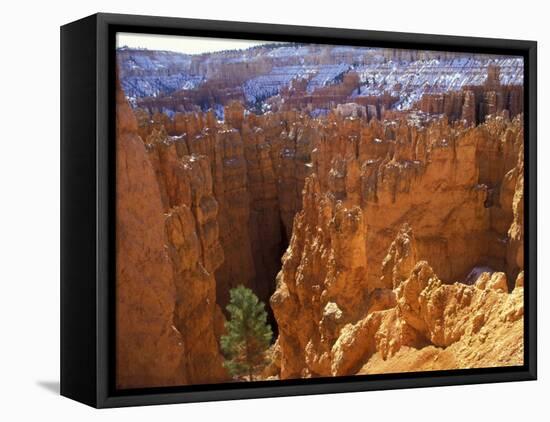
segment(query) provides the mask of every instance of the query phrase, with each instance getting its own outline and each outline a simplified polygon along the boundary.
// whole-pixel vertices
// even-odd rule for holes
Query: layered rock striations
[[[506,115],[491,116],[484,124],[475,127],[441,118],[420,123],[413,119],[379,121],[333,113],[322,119],[312,119],[309,115],[293,111],[284,111],[262,115],[246,114],[241,104],[233,103],[224,108],[225,120],[220,123],[210,113],[177,114],[162,125],[167,131],[151,125],[147,142],[172,152],[161,159],[157,148],[150,148],[158,169],[165,162],[175,162],[188,154],[203,154],[208,158],[213,186],[212,193],[219,207],[217,215],[220,245],[225,258],[215,271],[217,303],[223,307],[227,302],[229,289],[241,283],[250,287],[266,302],[275,290],[274,278],[279,268],[279,257],[291,238],[276,291],[270,301],[281,333],[278,341],[284,377],[326,374],[331,364],[330,351],[342,324],[356,322],[368,311],[380,311],[395,305],[398,282],[390,271],[398,271],[401,281],[407,278],[407,272],[385,262],[386,252],[403,224],[408,224],[416,232],[414,259],[409,257],[409,266],[425,258],[441,280],[471,284],[485,271],[505,270],[511,289],[517,275],[522,269],[522,122],[520,117],[510,121]],[[170,207],[182,201],[167,191],[180,188],[178,183],[159,183]],[[166,181],[175,177],[169,170],[158,171]]]
[[[176,287],[171,263],[165,249],[167,243],[161,198],[153,167],[147,158],[145,146],[137,134],[137,123],[120,90],[117,94],[117,171],[116,276],[116,331],[116,386],[122,388],[183,384],[188,380],[182,368],[182,357],[184,350],[181,334],[174,325],[173,319],[176,303]]]
[[[522,278],[523,263],[518,241],[522,235],[522,150],[523,136],[521,119],[509,120],[496,117],[475,128],[451,125],[444,119],[422,128],[403,123],[363,127],[358,134],[319,142],[313,153],[314,172],[306,181],[302,209],[295,218],[292,240],[286,253],[271,304],[279,324],[280,374],[281,378],[353,374],[366,365],[366,372],[377,372],[376,368],[405,347],[418,352],[430,347],[432,358],[445,349],[446,363],[434,364],[432,369],[494,365],[522,365],[522,335],[523,289],[514,289],[516,278]],[[495,341],[511,346],[505,351],[495,351]],[[377,364],[368,365],[371,356],[376,356]],[[509,310],[514,316],[502,317]],[[469,324],[479,325],[468,331]],[[476,346],[464,351],[474,341]],[[481,341],[478,332],[486,333]]]
[[[209,162],[206,157],[197,155],[178,157],[174,143],[166,143],[162,131],[154,131],[144,143],[137,133],[137,122],[120,90],[117,95],[117,303],[116,311],[117,329],[117,387],[125,388],[178,385],[193,383],[221,382],[228,379],[219,350],[218,341],[224,318],[216,302],[216,287],[214,272],[223,260],[223,251],[219,242],[219,230],[217,218],[218,205],[212,193],[212,181]]]
[[[122,84],[133,105],[155,112],[170,114],[213,109],[221,115],[221,108],[236,100],[259,112],[269,109],[274,111],[301,108],[315,114],[328,112],[339,104],[353,102],[366,107],[369,117],[383,118],[386,112],[392,110],[409,110],[416,107],[431,113],[446,113],[449,119],[461,118],[462,107],[465,108],[464,118],[473,118],[482,123],[487,115],[507,109],[513,117],[522,111],[523,58],[515,57],[357,47],[293,44],[269,44],[248,49],[191,55],[161,51],[150,51],[122,47],[117,50],[117,58],[121,73]],[[467,100],[467,92],[474,93],[475,114],[471,114],[471,101]]]
[[[500,84],[500,67],[490,64],[487,69],[488,75],[484,83],[479,85],[462,85],[459,90],[453,90],[448,92],[428,93],[423,94],[417,105],[418,109],[426,113],[443,114],[447,116],[449,120],[463,120],[468,125],[475,125],[486,120],[487,116],[495,115],[504,111],[513,117],[523,111],[523,85]]]
[[[167,210],[186,201],[187,182],[182,182],[181,170],[177,165],[189,154],[207,156],[209,173],[212,181],[212,194],[218,205],[217,218],[220,244],[225,257],[215,269],[217,301],[222,307],[227,304],[230,289],[242,284],[253,289],[263,301],[268,301],[275,288],[275,277],[280,268],[280,258],[290,239],[294,215],[301,207],[301,194],[305,179],[311,171],[311,151],[318,132],[318,124],[307,116],[293,112],[283,112],[259,116],[245,113],[243,106],[234,101],[224,108],[224,122],[217,121],[212,113],[198,113],[176,114],[173,119],[153,115],[151,119],[143,118],[140,130],[143,136],[159,182],[160,194]]]
[[[207,81],[198,86],[140,100],[146,107],[132,112],[119,93],[117,123],[119,190],[117,294],[121,297],[116,320],[121,334],[117,351],[121,386],[162,385],[227,381],[218,346],[230,289],[243,283],[270,305],[270,319],[279,335],[269,354],[273,359],[264,376],[288,378],[523,364],[523,186],[524,182],[522,100],[516,61],[498,63],[506,69],[503,73],[488,60],[445,63],[458,73],[453,83],[434,61],[442,57],[388,56],[373,64],[371,52],[359,57],[352,50],[321,49],[297,66],[294,45],[289,51],[264,47],[258,51],[275,53],[247,68],[237,53],[181,59],[180,65]],[[272,111],[259,114],[249,112],[251,95]],[[388,60],[422,60],[394,71]],[[473,68],[478,69],[475,77],[464,77]],[[418,95],[417,84],[430,88]],[[341,60],[353,60],[355,65],[342,65]],[[149,58],[162,64],[162,55]],[[201,104],[214,108],[205,113]],[[135,68],[131,77],[141,77]]]
[[[218,341],[220,333],[218,329],[223,323],[223,317],[216,301],[216,281],[213,275],[225,259],[219,240],[219,228],[217,219],[218,205],[213,196],[209,161],[203,156],[190,155],[180,160],[176,167],[180,186],[188,187],[188,197],[177,205],[167,210],[166,227],[168,253],[172,260],[176,290],[176,305],[174,315],[174,324],[180,332],[185,346],[184,363],[189,383],[208,383],[221,381],[228,378],[222,365],[223,361],[219,350]]]

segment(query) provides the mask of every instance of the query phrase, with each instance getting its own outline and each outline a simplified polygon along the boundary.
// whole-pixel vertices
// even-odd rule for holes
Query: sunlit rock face
[[[181,384],[188,381],[182,366],[182,355],[184,351],[181,334],[173,324],[173,317],[176,301],[176,287],[171,263],[165,249],[166,238],[161,197],[153,168],[147,157],[145,145],[137,133],[137,122],[121,91],[117,92],[117,168],[125,170],[118,172],[117,179],[116,268],[117,273],[116,290],[117,305],[116,310],[116,360],[117,364],[116,387],[123,388]],[[160,354],[164,359],[157,359]]]
[[[280,268],[280,259],[291,235],[293,218],[301,206],[301,192],[306,177],[311,170],[310,155],[316,129],[311,120],[305,116],[282,112],[275,115],[257,116],[253,114],[245,115],[243,106],[233,101],[224,109],[225,121],[217,122],[210,113],[177,114],[160,125],[157,118],[145,123],[142,128],[150,158],[159,180],[160,194],[167,210],[182,203],[188,203],[190,195],[186,167],[180,163],[190,156],[201,156],[201,168],[205,169],[204,177],[212,184],[211,194],[217,205],[216,213],[217,233],[224,258],[216,261],[220,263],[213,269],[216,281],[217,304],[226,306],[230,289],[241,284],[252,288],[265,303],[275,289],[275,277]]]
[[[523,359],[522,338],[523,288],[515,288],[518,277],[522,279],[523,257],[515,246],[523,234],[521,212],[523,185],[516,175],[523,174],[523,135],[521,118],[510,121],[497,116],[475,128],[451,125],[444,120],[435,122],[420,130],[402,123],[386,128],[383,139],[377,138],[373,150],[366,145],[346,150],[352,139],[332,140],[329,147],[321,145],[314,155],[314,174],[307,179],[303,197],[303,209],[297,215],[290,245],[284,256],[277,288],[270,301],[279,324],[280,374],[282,378],[353,374],[365,366],[365,372],[378,372],[377,365],[388,367],[384,361],[410,347],[421,357],[420,351],[429,346],[431,358],[445,349],[446,360],[431,366],[435,369],[492,365],[520,365]],[[461,348],[475,341],[478,356],[464,355]],[[481,265],[484,269],[469,287],[465,283],[470,273]],[[511,347],[507,352],[492,350],[501,340]],[[330,149],[342,151],[330,154],[332,161],[322,156]],[[487,345],[486,338],[494,329],[499,331]],[[372,355],[381,362],[369,365]],[[407,366],[395,357],[396,365]],[[378,151],[388,152],[376,158]],[[411,362],[408,370],[415,370]]]
[[[524,208],[523,67],[519,60],[429,52],[292,45],[256,47],[250,50],[189,56],[172,53],[123,49],[118,58],[131,109],[120,91],[117,105],[118,221],[117,326],[122,334],[117,351],[121,386],[164,385],[228,381],[218,344],[230,289],[241,284],[251,288],[266,305],[276,335],[265,377],[290,378],[513,365],[523,364]]]
[[[188,160],[189,154],[201,154],[202,178],[212,182],[211,198],[217,205],[216,219],[219,238],[211,258],[216,287],[215,302],[223,306],[227,303],[229,289],[239,284],[250,286],[262,300],[270,302],[279,331],[280,367],[278,375],[285,378],[343,373],[341,369],[333,370],[333,349],[343,326],[364,320],[368,315],[393,309],[397,318],[398,289],[418,261],[427,260],[437,277],[445,283],[472,281],[472,270],[479,268],[504,270],[511,289],[523,266],[520,248],[522,236],[522,120],[496,116],[475,127],[462,123],[449,123],[444,117],[424,124],[404,119],[382,122],[332,113],[324,119],[313,119],[306,114],[280,112],[259,116],[244,113],[243,107],[234,103],[226,107],[227,121],[217,122],[201,112],[187,117],[187,126],[172,135],[152,128],[147,140],[151,158],[161,178],[160,189],[167,206],[190,202],[189,183],[182,183],[170,166]],[[389,248],[406,251],[409,239],[399,246],[399,232],[404,223],[414,235],[414,249],[392,260],[386,254]],[[430,346],[431,339],[416,340],[405,347]],[[279,258],[289,240],[280,274]],[[413,336],[412,328],[397,336]],[[173,122],[186,121],[177,114]],[[345,371],[356,370],[356,363]]]
[[[222,264],[224,257],[220,243],[217,217],[218,205],[213,195],[210,165],[206,157],[198,155],[188,155],[178,159],[175,144],[165,143],[162,131],[154,132],[148,137],[146,144],[137,134],[137,123],[120,90],[117,96],[117,362],[117,387],[128,388],[218,382],[228,379],[219,351],[218,340],[224,318],[216,302],[216,284],[213,272]]]

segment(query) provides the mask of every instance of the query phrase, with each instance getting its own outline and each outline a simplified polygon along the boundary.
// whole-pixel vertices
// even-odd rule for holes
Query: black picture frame
[[[537,198],[537,165],[536,144],[537,132],[537,43],[532,41],[464,37],[249,23],[99,13],[61,27],[61,394],[96,408],[329,393],[528,380],[535,380],[537,375]],[[525,341],[524,365],[519,367],[450,370],[427,372],[291,380],[124,390],[114,390],[114,215],[115,193],[114,183],[115,83],[115,33],[124,32],[204,36],[223,38],[308,42],[320,44],[335,44],[518,55],[524,57],[525,186],[525,246],[526,267],[524,335]]]

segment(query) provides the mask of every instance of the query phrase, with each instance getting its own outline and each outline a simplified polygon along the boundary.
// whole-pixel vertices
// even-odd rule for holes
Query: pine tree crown
[[[260,301],[253,291],[239,284],[239,286],[230,290],[230,301],[226,308],[230,317],[225,324],[226,334],[221,336],[220,341],[222,351],[226,359],[224,364],[231,374],[235,376],[248,375],[251,380],[254,373],[266,364],[265,352],[269,348],[273,334],[270,326],[267,322],[267,314],[264,303]]]

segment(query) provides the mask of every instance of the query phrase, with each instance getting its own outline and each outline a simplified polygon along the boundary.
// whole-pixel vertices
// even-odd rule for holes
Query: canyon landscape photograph
[[[115,382],[118,389],[271,381],[276,385],[284,380],[520,366],[524,365],[524,58],[472,53],[124,33],[116,34],[116,336]]]

